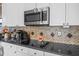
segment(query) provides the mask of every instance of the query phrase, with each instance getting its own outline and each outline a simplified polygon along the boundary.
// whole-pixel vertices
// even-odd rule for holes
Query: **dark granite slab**
[[[42,51],[52,53],[59,55],[66,56],[79,56],[79,46],[77,45],[72,45],[60,43],[57,43],[49,42],[49,44],[48,44],[44,47],[42,48],[38,46],[40,45],[38,45],[36,40],[32,40],[30,43],[32,44],[27,45],[18,43],[13,41],[6,41],[2,40],[0,41],[5,42],[17,45],[30,48]],[[31,45],[34,44],[36,45]]]

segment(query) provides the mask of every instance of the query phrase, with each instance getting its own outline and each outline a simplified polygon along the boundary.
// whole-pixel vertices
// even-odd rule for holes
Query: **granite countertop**
[[[2,42],[11,43],[12,44],[21,46],[34,49],[42,51],[51,53],[63,56],[67,56],[68,55],[64,54],[58,52],[52,51],[48,49],[45,49],[48,47],[44,48],[34,47],[30,45],[26,45],[18,43],[12,41],[8,41],[0,40]]]

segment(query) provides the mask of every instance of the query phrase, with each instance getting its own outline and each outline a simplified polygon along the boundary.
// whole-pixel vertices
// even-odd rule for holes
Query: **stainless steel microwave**
[[[24,11],[24,24],[27,25],[49,25],[50,15],[50,8],[48,7],[44,7],[46,8],[42,8],[36,9],[38,8],[26,11]]]

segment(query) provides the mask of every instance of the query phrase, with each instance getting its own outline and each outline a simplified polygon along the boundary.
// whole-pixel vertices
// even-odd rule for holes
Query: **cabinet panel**
[[[25,11],[30,10],[35,8],[35,3],[24,3],[24,8],[23,6],[24,10]]]
[[[66,14],[67,18],[67,22],[70,24],[68,25],[79,25],[79,3],[68,3],[67,6],[67,16]]]
[[[50,4],[50,26],[58,26],[63,25],[63,24],[65,21],[65,4],[63,3],[52,3],[54,4]]]
[[[3,24],[1,25],[6,26],[4,25],[11,26],[17,26],[15,25],[23,26],[24,24],[24,19],[23,21],[24,17],[24,4],[20,3],[21,4],[13,3],[9,4],[11,3],[3,3],[2,8],[2,12]],[[18,21],[19,19],[19,23]]]
[[[35,4],[33,3],[3,3],[2,8],[2,12],[3,24],[1,25],[6,26],[4,25],[11,26],[16,26],[16,25],[20,26],[24,26],[24,11],[28,10],[33,9],[35,8]],[[18,21],[19,19],[19,23]]]
[[[50,4],[48,3],[38,3],[36,4],[38,9],[39,8],[49,7]]]

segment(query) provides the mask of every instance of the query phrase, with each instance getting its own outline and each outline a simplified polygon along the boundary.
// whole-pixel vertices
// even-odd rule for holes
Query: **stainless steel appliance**
[[[50,15],[50,8],[48,7],[44,7],[46,8],[42,8],[36,9],[38,8],[26,11],[24,11],[24,24],[27,25],[49,25]]]
[[[30,35],[26,32],[22,30],[18,30],[16,34],[17,34],[16,37],[18,43],[25,44],[29,44],[30,42]]]

